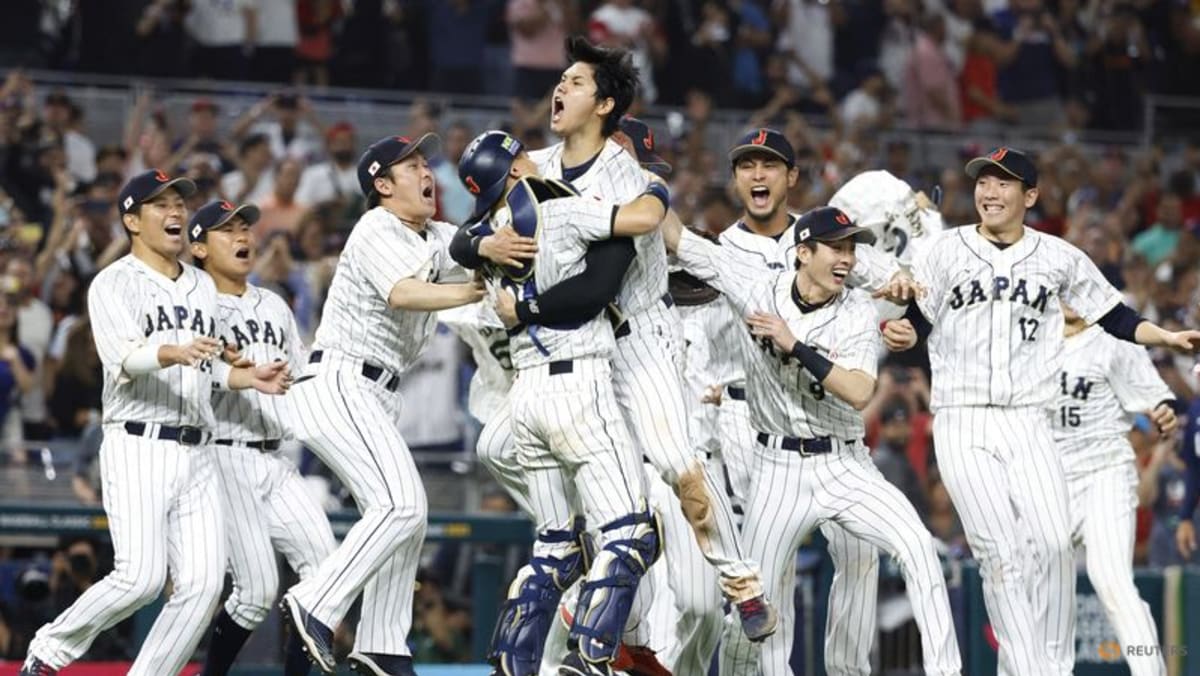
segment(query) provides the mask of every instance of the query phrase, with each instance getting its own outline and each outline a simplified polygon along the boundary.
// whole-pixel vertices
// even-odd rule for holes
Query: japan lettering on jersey
[[[287,361],[293,371],[300,369],[304,363],[305,355],[294,316],[285,301],[273,292],[249,284],[242,295],[219,294],[218,335],[226,345],[234,346],[242,356],[258,365],[281,360]],[[228,439],[244,442],[281,439],[289,437],[289,411],[286,397],[266,395],[251,388],[237,391],[220,391],[213,394],[213,408],[216,422],[213,432],[214,439]]]
[[[881,342],[872,304],[863,292],[846,289],[831,303],[809,312],[802,312],[792,298],[795,276],[793,269],[776,273],[761,270],[747,275],[748,267],[722,248],[685,231],[676,257],[689,272],[720,290],[742,318],[759,311],[784,318],[796,338],[845,369],[861,371],[874,378],[877,371],[877,355]],[[746,354],[747,397],[753,429],[775,435],[808,438],[830,436],[844,440],[861,439],[864,433],[863,416],[848,403],[835,396],[829,396],[819,382],[790,355],[779,354],[770,340],[756,339],[758,349]]]
[[[591,242],[611,238],[615,211],[613,203],[588,197],[567,196],[543,201],[538,205],[539,224],[537,230],[538,250],[533,261],[532,275],[523,281],[504,280],[505,285],[515,289],[519,300],[535,301],[538,293],[582,272],[586,267],[584,257]],[[510,337],[512,363],[518,370],[553,361],[589,357],[608,358],[615,345],[611,324],[603,313],[579,326],[560,327],[532,325]],[[506,206],[497,213],[496,224],[501,227],[510,217]]]
[[[477,370],[470,383],[468,397],[468,412],[478,421],[485,424],[505,403],[505,399],[512,385],[514,371],[511,356],[511,347],[508,333],[488,302],[481,301],[476,303],[438,312],[438,321],[447,326],[470,348]]]
[[[909,265],[915,253],[928,241],[928,237],[945,230],[940,213],[930,204],[923,206],[919,202],[916,193],[909,184],[883,169],[859,173],[844,185],[829,199],[829,205],[842,209],[861,227],[869,228],[876,237],[876,247],[896,258],[903,264]]]
[[[1053,426],[1056,442],[1063,455],[1064,468],[1069,475],[1089,473],[1133,459],[1133,452],[1127,438],[1136,415],[1154,408],[1161,402],[1174,399],[1172,392],[1161,378],[1144,347],[1115,338],[1096,325],[1065,339],[1061,369],[1058,373]]]
[[[1075,310],[1089,323],[1094,323],[1123,300],[1120,293],[1108,283],[1093,262],[1084,253],[1063,240],[1025,227],[1022,239],[1003,249],[984,238],[972,225],[939,234],[914,260],[914,277],[929,290],[917,303],[933,327],[928,341],[933,378],[931,406],[1018,406],[1048,407],[1054,398],[1063,342],[1063,318],[1059,298]]]
[[[209,399],[215,384],[223,388],[228,379],[228,366],[219,360],[204,362],[198,367],[175,365],[131,378],[123,369],[124,360],[137,348],[148,345],[187,345],[200,336],[217,337],[217,291],[209,276],[186,264],[181,264],[181,274],[173,281],[130,254],[118,260],[97,274],[88,291],[88,309],[98,353],[103,366],[103,423],[133,421],[168,425],[211,427],[213,420]]]
[[[409,278],[431,282],[465,281],[470,276],[448,256],[448,245],[457,228],[444,222],[430,221],[421,235],[416,232],[381,206],[366,212],[355,225],[339,258],[313,345],[313,350],[335,350],[354,359],[364,360],[401,374],[415,361],[436,328],[436,313],[392,310],[388,304],[390,292],[397,282]]]
[[[647,181],[644,171],[635,159],[616,142],[608,139],[590,167],[580,175],[568,182],[585,197],[596,197],[615,204],[624,204],[638,197],[646,189]],[[626,274],[617,301],[624,314],[634,314],[654,306],[667,292],[667,257],[661,234],[656,228],[653,232],[633,238],[637,254]],[[530,152],[530,157],[537,165],[542,177],[564,180],[562,162],[563,145],[559,143],[549,148]]]

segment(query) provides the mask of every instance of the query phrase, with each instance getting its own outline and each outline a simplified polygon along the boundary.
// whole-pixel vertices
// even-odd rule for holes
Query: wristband
[[[520,322],[524,325],[537,323],[536,305],[531,306],[530,301],[523,300],[516,303],[515,308],[515,312]]]
[[[657,182],[651,182],[648,186],[643,194],[655,197],[662,203],[665,212],[670,209],[670,199],[669,190],[665,184]]]
[[[796,341],[791,353],[801,364],[805,368],[815,377],[818,382],[823,382],[831,372],[834,365],[831,361],[800,341]]]

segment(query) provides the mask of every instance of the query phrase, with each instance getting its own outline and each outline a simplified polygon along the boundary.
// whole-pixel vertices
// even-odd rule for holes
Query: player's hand
[[[293,380],[287,362],[281,360],[253,367],[251,386],[256,390],[265,394],[278,395],[286,393]]]
[[[174,346],[170,353],[170,362],[174,365],[182,365],[194,367],[205,361],[211,360],[221,354],[222,348],[220,341],[215,338],[204,336],[199,336],[190,343]]]
[[[1197,548],[1196,534],[1193,524],[1190,520],[1182,520],[1176,528],[1175,537],[1177,547],[1181,555],[1186,559],[1190,559],[1191,554],[1195,552]]]
[[[1195,354],[1200,353],[1200,331],[1194,330],[1182,330],[1184,331],[1167,332],[1165,346],[1176,352],[1184,354]]]
[[[913,300],[924,297],[927,292],[926,288],[906,273],[901,272],[894,275],[890,281],[873,294],[873,298],[878,299],[882,298],[899,305],[904,305]]]
[[[1173,409],[1168,404],[1162,404],[1147,413],[1148,417],[1157,427],[1162,437],[1167,438],[1178,429],[1178,420]]]
[[[229,365],[235,368],[254,367],[254,362],[248,358],[244,357],[234,344],[226,344],[222,357]]]
[[[480,241],[479,254],[495,264],[521,266],[524,261],[532,260],[536,255],[538,247],[535,239],[519,235],[513,228],[504,227],[494,234],[485,237]]]
[[[1,349],[0,350],[0,359],[9,362],[14,362],[20,359],[19,351],[16,346],[10,344]]]
[[[717,385],[708,385],[705,389],[700,400],[702,404],[710,404],[718,407],[722,404],[723,390],[722,386]]]
[[[515,297],[509,289],[502,289],[495,294],[495,310],[499,318],[506,328],[510,329],[519,325],[520,321],[516,313],[516,301]]]
[[[753,335],[757,337],[767,337],[771,339],[778,350],[785,354],[789,354],[795,346],[797,340],[785,321],[778,316],[757,312],[750,315],[747,322]]]
[[[881,329],[884,342],[888,350],[894,352],[901,352],[911,349],[916,346],[918,339],[917,333],[911,322],[905,319],[883,321]]]

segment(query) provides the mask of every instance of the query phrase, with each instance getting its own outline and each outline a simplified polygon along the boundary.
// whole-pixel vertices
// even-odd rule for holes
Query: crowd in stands
[[[101,372],[86,314],[86,290],[97,271],[126,253],[129,246],[117,216],[116,195],[126,177],[151,166],[192,178],[199,188],[190,209],[216,198],[259,205],[258,260],[253,281],[278,292],[292,305],[305,338],[311,340],[341,244],[364,206],[355,175],[356,159],[368,143],[351,119],[325,119],[309,99],[324,85],[430,92],[394,114],[398,133],[438,132],[444,153],[434,160],[440,219],[460,223],[474,201],[457,179],[457,161],[476,130],[442,94],[492,94],[512,101],[506,123],[531,149],[550,144],[545,99],[565,64],[563,37],[577,31],[633,50],[642,72],[641,98],[634,110],[670,110],[655,130],[659,153],[672,165],[671,202],[684,221],[715,233],[737,220],[739,209],[729,190],[725,148],[712,146],[714,110],[741,108],[747,128],[768,124],[784,131],[796,150],[801,176],[788,201],[795,212],[822,205],[850,176],[879,167],[940,198],[943,219],[952,227],[977,220],[962,160],[987,149],[964,144],[951,162],[931,163],[914,148],[915,133],[880,141],[884,129],[1005,133],[1024,128],[1046,140],[1036,149],[1041,195],[1028,224],[1081,246],[1140,313],[1170,329],[1200,325],[1200,127],[1144,145],[1078,145],[1072,130],[1140,130],[1146,94],[1195,94],[1200,57],[1200,3],[1171,0],[738,0],[575,2],[571,0],[296,0],[142,0],[60,3],[14,0],[0,31],[0,65],[161,77],[212,77],[270,82],[262,99],[248,106],[204,95],[173,116],[149,93],[136,98],[120,138],[89,132],[87,112],[72,92],[40,85],[19,69],[8,70],[0,88],[0,418],[7,463],[31,463],[28,441],[67,438],[96,447]],[[876,461],[955,556],[968,554],[963,532],[938,475],[932,447],[928,375],[919,352],[888,358],[867,416]],[[22,627],[36,628],[105,571],[103,545],[79,539],[0,583],[0,657],[24,654]],[[1137,563],[1159,567],[1182,562],[1172,537],[1185,481],[1178,439],[1161,440],[1141,423],[1130,435],[1143,465]],[[416,630],[423,660],[462,660],[469,628],[464,552],[442,552],[423,580]],[[1192,361],[1154,354],[1164,378],[1184,404],[1200,396]],[[82,469],[74,486],[81,502],[98,504],[100,486]],[[96,658],[125,655],[121,633],[93,647]],[[499,494],[486,509],[513,512]],[[0,561],[28,554],[0,549]]]

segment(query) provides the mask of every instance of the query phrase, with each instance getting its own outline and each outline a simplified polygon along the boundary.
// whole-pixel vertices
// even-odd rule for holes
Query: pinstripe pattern
[[[508,407],[506,398],[512,383],[513,375],[510,340],[505,329],[489,303],[482,301],[468,305],[438,312],[438,321],[447,326],[470,348],[476,369],[470,382],[467,408],[472,417],[485,424],[495,415]]]
[[[190,658],[207,627],[223,588],[226,546],[217,481],[209,449],[131,436],[115,425],[106,425],[100,455],[104,505],[114,548],[114,571],[83,593],[76,601],[53,622],[40,628],[30,645],[29,653],[60,669],[84,654],[97,634],[126,618],[161,594],[169,569],[174,591],[153,625],[129,673],[138,676],[155,676],[177,673]]]
[[[934,420],[934,437],[939,470],[961,519],[973,554],[980,564],[985,602],[999,645],[1000,670],[1013,674],[1070,674],[1074,658],[1074,640],[1047,646],[1049,636],[1073,636],[1075,579],[1068,521],[1066,485],[1060,461],[1054,452],[1047,411],[1032,408],[986,407],[946,407],[938,412]],[[1035,558],[1032,582],[1021,563],[1026,557],[1026,539]],[[1048,626],[1069,626],[1071,631],[1049,630]]]
[[[921,209],[918,205],[915,192],[910,185],[885,170],[874,170],[860,173],[845,183],[829,200],[829,205],[840,208],[860,226],[870,229],[877,239],[874,247],[894,258],[902,265],[908,266],[916,252],[929,243],[929,236],[942,232],[945,227],[940,214],[934,209]],[[881,257],[875,257],[868,265],[887,261]],[[861,256],[865,246],[856,249]]]

